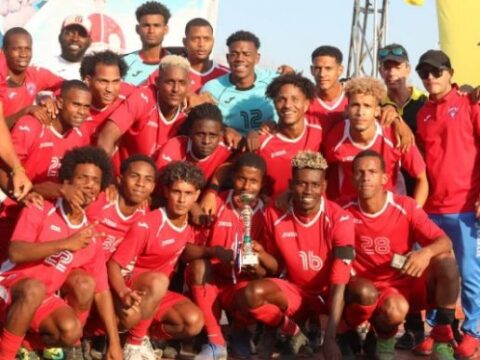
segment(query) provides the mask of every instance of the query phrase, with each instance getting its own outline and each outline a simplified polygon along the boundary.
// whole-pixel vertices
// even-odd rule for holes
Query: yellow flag
[[[454,79],[459,85],[468,84],[475,86],[480,85],[480,22],[477,17],[480,12],[480,0],[461,0],[461,7],[458,0],[437,0],[437,10],[440,34],[440,45],[442,50],[450,57],[452,65],[454,69]]]
[[[407,4],[411,5],[422,6],[424,4],[424,0],[404,0]]]

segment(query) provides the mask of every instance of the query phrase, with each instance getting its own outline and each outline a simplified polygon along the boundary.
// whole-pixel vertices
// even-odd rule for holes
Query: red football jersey
[[[444,214],[474,211],[477,198],[480,192],[480,163],[478,159],[480,152],[480,105],[472,102],[469,96],[458,95],[456,85],[439,103],[432,100],[427,101],[417,114],[417,137],[424,151],[430,188],[429,196],[424,207],[427,212]]]
[[[323,133],[324,138],[326,138],[328,133],[334,126],[340,122],[345,119],[345,109],[348,103],[348,99],[343,91],[338,99],[331,103],[326,102],[317,97],[311,102],[306,114],[307,119],[310,123],[319,125],[322,127]]]
[[[330,164],[337,164],[336,169],[339,173],[337,183],[331,182],[327,183],[329,187],[334,187],[332,193],[337,193],[346,198],[355,197],[356,193],[352,180],[353,176],[352,164],[355,156],[362,151],[367,150],[373,150],[379,153],[384,157],[386,166],[386,173],[388,176],[388,182],[385,187],[388,190],[394,190],[397,182],[398,173],[400,166],[408,172],[412,177],[416,177],[425,170],[425,163],[418,149],[414,144],[407,152],[403,153],[396,148],[393,132],[390,128],[384,129],[376,122],[376,133],[370,144],[365,146],[355,143],[350,136],[350,120],[345,120],[344,122],[337,125],[331,131],[328,138],[324,143],[325,154],[327,162]]]
[[[368,214],[362,211],[358,201],[347,204],[344,208],[352,214],[355,231],[355,244],[356,256],[352,265],[356,275],[370,279],[379,287],[390,286],[397,286],[403,282],[409,282],[412,278],[401,273],[390,265],[393,255],[398,254],[405,255],[411,251],[415,242],[423,246],[429,245],[439,237],[444,235],[443,231],[431,220],[423,209],[412,198],[387,192],[387,197],[384,207],[378,212],[374,214]]]
[[[62,159],[66,151],[76,147],[84,146],[90,144],[90,135],[84,124],[79,128],[73,128],[63,135],[59,133],[52,127],[43,125],[35,117],[27,115],[19,119],[12,130],[11,134],[15,150],[23,164],[27,174],[33,183],[39,183],[47,180],[57,182],[57,178]]]
[[[335,203],[323,198],[319,212],[309,219],[303,219],[296,215],[292,207],[287,212],[283,213],[272,205],[265,210],[265,230],[264,241],[267,252],[274,256],[284,267],[286,279],[305,290],[315,294],[323,294],[332,283],[333,246],[354,246],[354,229],[351,215]]]
[[[209,246],[219,246],[233,250],[235,256],[238,256],[242,245],[245,228],[239,212],[236,208],[233,202],[233,190],[222,192],[217,196],[216,201],[217,212],[214,223],[205,231],[199,232],[200,239],[196,239],[196,243]],[[251,239],[261,243],[263,242],[264,215],[264,203],[259,199],[253,210],[251,230]],[[242,275],[237,270],[221,266],[223,271],[217,271],[216,276],[235,281]],[[206,242],[202,237],[207,237]]]
[[[136,88],[136,87],[130,84],[122,82],[119,95],[115,101],[101,109],[97,108],[92,105],[90,109],[90,116],[86,119],[85,124],[89,129],[90,133],[94,134],[98,132],[101,127],[110,116],[122,103]]]
[[[127,216],[122,213],[119,207],[119,199],[113,202],[109,202],[106,197],[105,193],[102,193],[96,201],[87,208],[86,213],[88,220],[92,222],[98,221],[97,230],[106,234],[106,237],[102,238],[102,247],[104,251],[105,259],[107,262],[123,240],[125,235],[131,226],[138,221],[141,217],[145,215],[146,211],[142,209],[138,209],[132,214]]]
[[[219,64],[213,62],[213,65],[207,72],[203,73],[198,72],[193,69],[190,69],[189,74],[189,91],[192,92],[198,93],[205,83],[209,81],[217,78],[226,74],[230,72],[229,68]],[[147,85],[155,85],[158,74],[158,68],[148,77],[147,81]]]
[[[194,241],[194,236],[192,228],[186,223],[183,227],[178,227],[172,224],[163,208],[159,208],[148,213],[131,226],[125,237],[112,257],[119,265],[126,269],[133,263],[132,278],[146,271],[154,271],[161,272],[170,277],[175,269],[178,259],[187,243]]]
[[[44,90],[54,91],[60,88],[64,80],[64,79],[54,74],[46,69],[34,66],[29,66],[26,71],[26,77],[23,84],[18,87],[9,87],[7,77],[0,79],[0,93],[3,97],[1,100],[3,103],[4,116],[7,117],[18,112],[25,107],[33,104],[35,100],[37,93]]]
[[[39,280],[46,286],[47,295],[52,295],[61,288],[71,271],[76,268],[81,268],[93,276],[96,281],[96,291],[100,292],[108,289],[108,282],[105,262],[102,254],[101,241],[93,239],[88,246],[75,252],[63,250],[44,259],[30,263],[14,264],[8,260],[3,263],[0,269],[0,282],[3,286],[10,287],[19,280],[27,277]],[[12,241],[24,241],[34,243],[41,243],[59,240],[68,238],[89,224],[85,216],[81,224],[77,225],[71,224],[63,209],[63,199],[58,199],[55,205],[45,201],[43,209],[33,205],[23,209],[12,236]]]
[[[264,135],[260,137],[260,145],[258,153],[267,162],[266,181],[266,185],[267,193],[273,197],[277,196],[288,189],[288,183],[291,178],[290,162],[299,151],[307,150],[320,151],[322,139],[322,128],[317,125],[313,125],[305,122],[304,132],[296,139],[291,139],[284,137],[280,132],[272,135]]]
[[[196,158],[192,151],[192,144],[190,138],[186,136],[177,136],[167,141],[159,151],[156,160],[157,168],[160,170],[164,168],[167,164],[173,161],[182,161],[186,160],[195,164],[202,170],[206,178],[209,179],[214,173],[218,166],[224,163],[232,154],[231,150],[222,142],[220,142],[214,152],[207,157],[202,159]]]
[[[187,115],[179,109],[173,119],[169,120],[165,119],[158,106],[157,101],[157,91],[154,85],[139,88],[128,97],[112,114],[110,118],[119,128],[123,135],[120,141],[119,150],[121,161],[136,153],[141,153],[150,156],[155,156],[159,148],[169,139],[176,136]]]

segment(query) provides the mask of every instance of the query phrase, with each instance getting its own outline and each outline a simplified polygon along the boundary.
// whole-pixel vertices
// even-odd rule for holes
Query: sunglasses
[[[442,76],[443,72],[446,69],[438,68],[421,68],[416,71],[421,79],[424,80],[428,79],[430,73],[434,78],[438,78]]]
[[[399,56],[407,56],[403,48],[397,47],[398,48],[393,48],[385,49],[387,48],[381,49],[379,50],[378,55],[380,60],[382,60],[388,56],[390,55]]]

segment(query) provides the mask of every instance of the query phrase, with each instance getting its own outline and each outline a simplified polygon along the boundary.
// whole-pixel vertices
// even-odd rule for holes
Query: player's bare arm
[[[94,228],[95,224],[92,224],[79,231],[67,238],[61,240],[42,243],[35,243],[23,241],[12,241],[9,248],[9,257],[11,261],[18,264],[19,263],[32,262],[42,260],[58,252],[65,250],[75,252],[88,246],[93,238],[101,236],[100,233],[95,232]]]
[[[441,236],[433,243],[409,254],[406,262],[402,269],[402,273],[415,277],[420,277],[428,266],[433,258],[441,254],[450,253],[452,250],[452,244],[450,239],[446,236]]]
[[[115,147],[116,142],[118,141],[122,134],[118,126],[111,120],[107,120],[107,122],[98,135],[97,142],[97,146],[104,149],[110,156],[113,154]]]

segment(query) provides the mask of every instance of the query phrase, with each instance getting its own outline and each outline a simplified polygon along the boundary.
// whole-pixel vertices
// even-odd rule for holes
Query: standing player
[[[356,193],[352,181],[352,160],[360,151],[369,149],[377,151],[385,158],[388,179],[387,190],[394,190],[397,182],[398,171],[401,166],[409,172],[417,181],[414,196],[419,204],[423,205],[428,194],[428,183],[423,159],[417,148],[413,146],[406,152],[401,152],[396,146],[396,138],[390,128],[382,128],[377,121],[381,111],[380,105],[385,96],[385,88],[379,81],[372,78],[365,77],[350,80],[344,88],[349,102],[347,108],[348,119],[336,125],[330,132],[329,136],[324,143],[326,157],[329,164],[337,164],[338,176],[338,182],[330,182],[328,187],[334,187],[331,192],[343,197],[353,197]]]
[[[313,51],[311,56],[312,64],[310,68],[316,84],[315,91],[315,98],[311,103],[307,112],[307,118],[311,123],[321,125],[325,137],[328,132],[338,123],[345,119],[344,113],[348,100],[344,92],[340,79],[344,69],[342,64],[343,58],[343,54],[338,48],[331,46],[320,46]]]
[[[465,319],[462,325],[463,339],[456,349],[456,355],[465,359],[474,355],[478,347],[480,335],[478,326],[480,319],[480,289],[478,285],[480,277],[480,259],[477,255],[478,229],[479,204],[478,199],[480,192],[480,164],[478,160],[480,145],[478,138],[480,134],[480,106],[467,97],[457,93],[457,86],[451,83],[453,72],[450,60],[446,54],[437,50],[429,50],[421,56],[416,69],[430,98],[420,110],[417,116],[417,135],[420,145],[424,150],[428,176],[431,187],[430,194],[424,207],[431,217],[448,235],[452,241],[461,276],[461,296]],[[453,177],[451,172],[452,168],[456,169]]]
[[[81,319],[78,309],[70,308],[56,293],[79,271],[87,275],[89,280],[82,296],[89,296],[90,288],[95,303],[104,322],[110,342],[110,348],[107,354],[107,359],[121,359],[121,350],[105,266],[103,259],[100,240],[93,226],[88,224],[84,210],[109,183],[111,179],[111,164],[106,154],[98,148],[86,147],[74,149],[65,155],[59,175],[60,181],[68,183],[81,189],[85,200],[79,207],[61,198],[54,204],[45,202],[43,207],[33,206],[24,209],[19,218],[9,250],[10,259],[2,264],[0,276],[0,285],[3,295],[0,302],[3,330],[0,343],[0,359],[5,360],[13,360],[28,328],[39,336],[47,346],[60,345],[74,346],[79,340],[82,334]],[[70,292],[65,296],[70,300]]]
[[[91,38],[90,34],[92,27],[90,20],[85,15],[73,14],[66,17],[62,23],[61,30],[58,39],[61,50],[61,54],[40,59],[35,64],[45,68],[57,75],[67,80],[80,79],[80,75],[79,71],[82,60],[91,43]]]
[[[454,319],[456,301],[459,289],[459,277],[455,260],[451,253],[451,242],[441,229],[436,226],[416,202],[408,197],[394,194],[384,189],[387,182],[386,166],[384,160],[380,154],[369,149],[358,154],[353,161],[353,180],[358,193],[358,199],[343,207],[352,214],[355,227],[355,243],[356,257],[352,265],[356,277],[352,278],[347,290],[346,321],[352,328],[369,319],[378,337],[376,348],[376,358],[386,360],[395,359],[395,336],[409,309],[416,311],[423,310],[434,303],[436,324],[432,330],[431,335],[435,342],[434,355],[438,359],[454,359],[451,344],[454,340],[451,324]],[[414,242],[421,244],[422,248],[412,251]],[[367,290],[359,291],[367,284]],[[399,257],[403,261],[397,264]]]
[[[140,153],[153,157],[157,154],[158,149],[169,139],[177,134],[186,117],[182,110],[183,102],[187,92],[189,64],[185,58],[175,55],[168,55],[161,60],[159,67],[159,75],[156,86],[152,85],[139,88],[111,115],[98,135],[98,145],[106,150],[108,154],[113,154],[116,144],[119,139],[119,155],[121,160],[125,159],[134,154]]]
[[[241,309],[244,313],[270,327],[279,327],[289,338],[290,352],[294,355],[298,354],[300,348],[308,344],[308,340],[293,319],[314,315],[329,314],[323,348],[326,359],[341,360],[341,355],[335,339],[344,304],[344,292],[350,276],[350,263],[353,258],[354,232],[351,216],[337,205],[325,198],[324,193],[326,186],[325,179],[326,161],[320,153],[305,151],[299,153],[292,159],[292,179],[290,183],[292,202],[287,211],[283,212],[272,206],[265,211],[265,232],[264,236],[265,250],[279,262],[267,269],[268,273],[276,275],[286,273],[285,279],[271,278],[252,281],[247,286]]]
[[[230,68],[231,73],[210,81],[201,89],[202,93],[209,92],[216,100],[223,115],[226,126],[243,135],[247,135],[250,130],[258,130],[263,123],[275,118],[274,108],[271,100],[265,97],[265,91],[268,85],[277,74],[270,71],[257,71],[254,66],[260,61],[260,42],[257,36],[247,31],[238,31],[229,36],[227,43],[229,51],[226,57]]]
[[[125,360],[142,359],[156,359],[146,336],[149,331],[152,336],[166,339],[191,337],[197,335],[203,327],[203,317],[200,310],[189,300],[181,295],[167,290],[170,277],[187,243],[193,242],[193,232],[188,223],[188,214],[192,206],[197,199],[204,184],[203,174],[197,167],[187,162],[172,162],[162,171],[161,178],[166,203],[165,208],[160,208],[149,213],[130,228],[123,241],[108,263],[109,281],[118,300],[117,313],[123,326],[130,328],[124,349]],[[126,278],[122,274],[122,270],[130,269]]]
[[[233,176],[233,189],[218,194],[216,201],[217,212],[215,216],[215,220],[207,230],[206,239],[197,239],[197,245],[189,245],[184,252],[189,261],[186,276],[193,299],[203,312],[205,320],[205,327],[208,337],[208,343],[203,346],[202,351],[197,355],[196,360],[219,359],[226,359],[227,353],[226,343],[219,322],[221,310],[226,309],[235,318],[235,292],[245,288],[248,280],[265,274],[264,268],[260,265],[250,272],[244,269],[240,272],[234,260],[239,254],[244,231],[244,225],[240,216],[243,206],[239,196],[246,193],[252,196],[254,200],[250,205],[253,211],[251,227],[254,251],[258,252],[260,263],[271,260],[269,255],[265,253],[257,241],[262,241],[261,236],[263,229],[263,203],[258,197],[261,190],[266,168],[265,160],[253,153],[244,153],[238,157],[232,166]],[[234,333],[232,346],[238,351],[235,347],[238,334]],[[249,351],[244,356],[252,356]]]
[[[32,58],[32,37],[28,31],[19,27],[15,27],[8,30],[5,34],[3,40],[3,49],[5,56],[8,71],[7,78],[0,78],[0,96],[3,103],[3,110],[9,129],[13,126],[20,117],[29,114],[35,114],[41,107],[37,105],[33,105],[37,94],[43,90],[57,90],[61,85],[64,79],[57,76],[45,69],[33,66],[29,66]]]
[[[197,165],[203,172],[206,179],[210,178],[218,167],[224,163],[230,157],[232,153],[223,142],[223,120],[221,112],[216,105],[206,103],[194,107],[188,114],[185,124],[185,128],[189,136],[178,136],[168,140],[160,150],[156,162],[157,167],[160,171],[169,163],[173,161],[181,161],[186,160]]]
[[[108,51],[98,52],[85,56],[82,61],[80,68],[80,75],[82,80],[86,83],[90,90],[92,97],[92,105],[90,111],[91,116],[86,119],[86,124],[92,134],[97,133],[107,119],[134,90],[134,87],[122,82],[127,70],[127,66],[124,60],[118,55],[111,51],[107,50]]]
[[[147,1],[136,9],[135,15],[138,23],[135,29],[140,38],[142,45],[142,49],[135,51],[124,56],[124,59],[128,66],[128,71],[124,80],[135,85],[139,85],[146,81],[150,74],[156,70],[162,58],[169,53],[161,47],[165,36],[168,32],[168,24],[171,14],[167,7],[160,3],[155,1]]]
[[[267,194],[274,197],[287,190],[290,177],[285,171],[285,167],[299,151],[306,150],[319,151],[322,140],[322,130],[320,126],[308,123],[306,119],[305,114],[314,95],[314,87],[310,80],[297,74],[287,74],[275,78],[267,88],[266,94],[274,103],[279,120],[277,133],[261,136],[258,153],[267,163]]]

